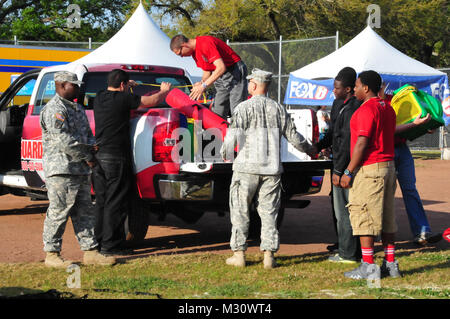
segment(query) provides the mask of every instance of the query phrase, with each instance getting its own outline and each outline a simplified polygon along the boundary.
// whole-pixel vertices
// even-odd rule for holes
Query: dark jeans
[[[132,189],[132,184],[134,180],[131,165],[129,157],[109,154],[96,154],[97,164],[93,170],[92,178],[96,199],[96,203],[94,208],[96,219],[95,234],[102,250],[105,251],[117,248],[122,243],[125,241],[125,236],[124,223],[130,208],[130,192]]]
[[[337,222],[335,210],[334,205],[333,189],[332,176],[332,169],[330,172],[330,181],[331,189],[329,194],[331,202],[331,210],[333,222],[333,228],[335,232],[336,236],[338,235]]]
[[[352,227],[350,221],[348,208],[346,206],[348,202],[349,189],[345,189],[340,187],[333,186],[333,194],[334,208],[336,216],[337,222],[337,228],[339,248],[339,256],[342,258],[352,260],[359,261],[361,257],[361,253],[360,242],[358,237],[353,235]]]

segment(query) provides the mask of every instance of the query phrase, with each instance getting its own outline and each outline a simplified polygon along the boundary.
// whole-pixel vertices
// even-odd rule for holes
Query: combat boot
[[[274,252],[270,251],[264,251],[264,257],[263,264],[265,269],[271,269],[277,266],[276,265],[276,264],[274,256]]]
[[[59,252],[47,252],[44,264],[49,267],[62,268],[66,268],[72,264],[73,264],[73,262],[68,260],[65,260],[61,257]]]
[[[246,266],[245,257],[244,251],[235,251],[232,257],[226,259],[226,264],[238,267],[244,267]]]
[[[117,262],[115,258],[111,256],[106,256],[98,252],[99,251],[95,249],[93,250],[89,250],[84,252],[84,254],[83,263],[87,265],[113,265]]]

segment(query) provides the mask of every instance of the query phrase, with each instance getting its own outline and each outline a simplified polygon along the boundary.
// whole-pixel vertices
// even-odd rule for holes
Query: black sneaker
[[[422,232],[422,233],[415,237],[414,239],[414,243],[421,246],[425,246],[428,244],[433,244],[439,242],[442,238],[442,233],[436,233],[426,232]]]
[[[339,247],[338,243],[334,243],[336,244],[329,245],[325,248],[329,251],[333,253],[336,253],[337,252]]]
[[[393,262],[387,262],[384,258],[382,265],[380,269],[381,273],[381,275],[385,276],[389,276],[393,278],[396,278],[401,277],[401,272],[400,272],[397,260],[396,260]]]

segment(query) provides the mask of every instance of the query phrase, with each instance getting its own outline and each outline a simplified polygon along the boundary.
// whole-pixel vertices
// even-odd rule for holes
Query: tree
[[[197,16],[203,9],[203,2],[200,0],[145,0],[147,7],[154,9],[158,13],[161,18],[168,16],[173,19],[175,19],[180,16],[192,27],[194,27]]]
[[[358,0],[175,0],[146,0],[142,3],[152,13],[164,21],[171,21],[164,24],[163,29],[170,37],[181,32],[189,37],[207,34],[235,42],[279,40],[280,35],[285,39],[299,39],[334,35],[338,29],[340,36],[340,45],[345,44],[365,28],[368,14],[365,10],[370,2]],[[0,39],[11,39],[15,34],[20,39],[36,40],[85,41],[89,36],[96,41],[105,41],[117,32],[139,3],[139,0],[13,0],[0,0]],[[413,58],[435,67],[444,67],[450,65],[449,45],[447,39],[450,33],[448,20],[449,12],[448,0],[380,0],[376,2],[381,8],[381,29],[375,29],[391,45]],[[70,28],[67,23],[69,3],[79,5],[81,18],[80,28]],[[249,54],[249,58],[253,55],[257,55],[271,63],[277,64],[278,57],[267,47],[262,46]],[[314,48],[313,57],[319,56],[324,50],[320,48]]]
[[[235,42],[278,40],[280,35],[285,39],[297,39],[328,36],[333,35],[339,30],[341,45],[349,41],[366,27],[368,14],[366,10],[370,2],[359,0],[211,0],[202,7],[198,7],[189,20],[184,16],[176,11],[172,11],[167,7],[172,14],[174,26],[171,31],[166,27],[169,33],[183,33],[190,37],[202,34],[208,34]],[[435,67],[450,65],[448,42],[449,30],[448,18],[449,14],[448,0],[380,0],[376,2],[381,7],[381,29],[375,30],[390,44],[411,57]],[[163,2],[178,2],[175,0],[166,0]]]
[[[75,41],[85,40],[90,37],[97,41],[104,41],[114,34],[122,24],[134,1],[128,0],[123,1],[115,0],[72,0],[68,1],[64,0],[55,0],[51,1],[39,0],[18,0],[14,1],[0,0],[0,39],[11,38],[15,35],[22,40]],[[81,18],[79,27],[68,22],[68,18],[74,15]],[[69,11],[69,5],[76,5],[79,12],[74,9]]]
[[[449,26],[448,22],[449,10],[448,0],[425,0],[421,1],[407,0],[381,0],[377,2],[381,10],[381,28],[374,30],[394,47],[415,59],[435,67],[444,67],[450,64],[448,45],[445,39],[449,37]],[[323,2],[318,6],[312,7],[308,20],[310,27],[316,30],[328,31],[339,30],[341,43],[346,43],[365,27],[368,14],[366,10],[368,3],[363,1],[355,0],[337,1]]]

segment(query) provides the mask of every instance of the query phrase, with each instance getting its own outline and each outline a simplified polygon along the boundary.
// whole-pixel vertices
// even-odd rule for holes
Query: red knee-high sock
[[[389,244],[385,246],[384,247],[385,258],[387,262],[394,262],[395,260],[395,246],[391,244]]]
[[[373,264],[374,262],[374,257],[373,259],[374,251],[373,247],[363,247],[361,248],[362,252],[363,262],[368,262],[366,263]]]

